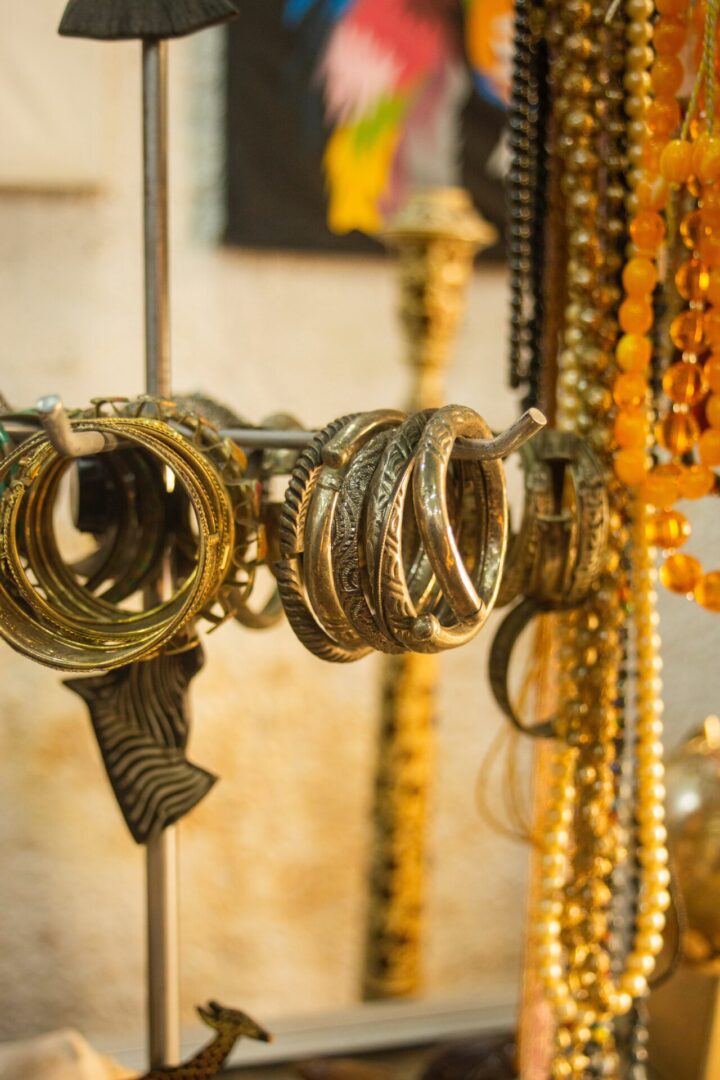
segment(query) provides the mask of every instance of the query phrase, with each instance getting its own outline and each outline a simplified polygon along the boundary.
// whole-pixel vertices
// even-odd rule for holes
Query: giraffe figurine
[[[239,1038],[246,1037],[268,1042],[272,1040],[272,1036],[242,1011],[222,1007],[212,1000],[204,1007],[198,1007],[197,1011],[203,1021],[216,1031],[215,1038],[186,1063],[179,1066],[155,1069],[144,1075],[140,1080],[209,1080],[218,1075]]]

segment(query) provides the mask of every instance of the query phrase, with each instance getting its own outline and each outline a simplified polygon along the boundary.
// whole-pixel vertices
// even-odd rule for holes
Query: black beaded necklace
[[[509,113],[509,140],[511,160],[508,182],[510,289],[510,383],[513,388],[526,387],[524,405],[538,404],[543,326],[543,299],[544,245],[547,166],[545,135],[549,106],[547,79],[547,49],[544,39],[533,32],[532,17],[534,11],[529,0],[515,0],[513,77]]]

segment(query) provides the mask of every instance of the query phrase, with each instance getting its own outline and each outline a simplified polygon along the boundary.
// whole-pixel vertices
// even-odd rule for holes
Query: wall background
[[[194,685],[193,759],[220,774],[223,780],[181,828],[183,1013],[189,1020],[192,1004],[212,995],[264,1017],[341,1006],[356,1000],[361,958],[365,865],[374,745],[377,661],[335,668],[307,655],[286,627],[256,635],[232,625],[207,640],[208,664]],[[2,648],[0,662],[0,1037],[20,1037],[70,1023],[89,1035],[138,1033],[143,1023],[143,856],[127,836],[107,786],[83,707],[52,674]],[[285,408],[312,427],[346,411],[401,403],[408,392],[397,325],[393,266],[381,261],[295,257],[218,249],[208,239],[217,227],[215,111],[220,39],[214,33],[171,47],[173,338],[176,388],[209,391],[253,420]],[[0,194],[0,389],[18,408],[56,390],[72,405],[104,392],[133,394],[142,390],[138,47],[82,44],[76,54],[91,57],[86,95],[91,108],[102,86],[110,89],[103,136],[108,158],[92,198],[63,193]],[[429,882],[427,989],[434,995],[457,993],[518,973],[520,961],[526,852],[490,830],[477,813],[473,789],[480,765],[500,723],[483,679],[492,627],[470,646],[444,659],[438,715],[438,765]],[[517,406],[504,384],[506,294],[502,271],[477,272],[449,383],[449,398],[474,405],[497,427],[513,419]],[[673,741],[717,707],[718,626],[713,617],[673,599],[666,603],[667,707]],[[54,30],[62,2],[35,0],[48,16],[44,60],[33,69],[32,40],[15,18],[17,5],[0,0],[7,38],[39,86],[53,82]],[[17,77],[9,65],[0,79]]]

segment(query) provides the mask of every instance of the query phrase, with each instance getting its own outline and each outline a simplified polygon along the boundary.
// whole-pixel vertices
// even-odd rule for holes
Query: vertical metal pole
[[[145,308],[146,346],[146,391],[150,394],[168,397],[171,393],[169,314],[168,219],[167,195],[168,185],[167,146],[168,140],[167,69],[167,41],[147,40],[143,42],[143,108]]]
[[[151,1069],[177,1064],[180,1054],[179,1005],[179,960],[177,863],[177,829],[172,827],[163,831],[159,837],[149,842],[146,851],[147,881],[147,939],[148,985],[149,1062]]]
[[[146,353],[146,393],[168,398],[171,394],[171,368],[170,364],[167,171],[167,45],[166,41],[146,40],[142,45],[143,97],[145,315]],[[146,846],[147,891],[147,949],[149,1062],[151,1069],[176,1064],[180,1055],[179,1010],[178,863],[176,829],[168,828]]]

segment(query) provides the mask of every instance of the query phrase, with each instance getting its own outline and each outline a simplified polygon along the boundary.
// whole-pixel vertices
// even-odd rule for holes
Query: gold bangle
[[[104,616],[113,626],[124,624],[128,630],[142,628],[148,618],[148,612],[126,612],[93,595],[76,581],[60,557],[55,545],[51,517],[52,506],[47,499],[48,485],[45,481],[31,485],[27,498],[24,516],[25,543],[30,563],[47,591],[63,600],[62,610],[76,610],[79,614],[91,616],[94,623],[102,623]],[[190,462],[175,453],[178,444],[167,444],[166,436],[170,429],[161,422],[152,435],[148,448],[155,451],[158,458],[179,477],[184,486],[196,484],[198,496],[195,509],[201,529],[203,519],[207,522],[211,537],[215,529],[214,519],[219,512],[224,518],[220,526],[221,534],[228,531],[232,524],[228,497],[224,495],[213,470],[206,463],[200,471],[203,483],[198,485],[192,470],[193,463],[196,470],[201,459],[191,457]],[[132,425],[154,423],[150,421],[126,420],[124,430],[127,435]],[[229,565],[229,557],[226,552],[221,572],[223,578]],[[172,433],[182,449],[189,445],[185,439]],[[205,497],[211,490],[215,498],[214,502]],[[148,428],[144,426],[142,435],[147,436]]]
[[[230,503],[229,509],[235,525],[235,538],[229,566],[221,584],[201,611],[201,616],[216,626],[232,616],[243,624],[258,628],[274,625],[281,612],[279,598],[273,595],[261,611],[252,611],[248,602],[254,587],[256,570],[265,555],[266,543],[264,528],[260,523],[259,488],[249,469],[248,459],[240,447],[217,430],[220,424],[240,423],[240,419],[223,406],[201,395],[169,400],[143,395],[135,399],[111,398],[93,398],[93,408],[85,415],[102,416],[127,416],[160,420],[180,431],[196,450],[205,456],[227,492]],[[194,567],[196,538],[187,513],[178,525],[174,537],[176,558],[186,552],[185,564],[188,572]],[[210,484],[213,474],[208,474]]]
[[[348,619],[358,633],[372,648],[385,653],[402,653],[405,649],[384,628],[379,621],[376,610],[371,604],[367,570],[361,558],[364,548],[364,524],[365,504],[369,486],[379,461],[388,443],[396,437],[393,432],[381,432],[373,437],[355,456],[346,470],[339,494],[332,539],[334,584],[341,605]]]
[[[86,577],[84,588],[112,603],[118,603],[139,591],[157,578],[161,559],[166,543],[166,489],[161,469],[141,451],[129,447],[77,461],[74,495],[76,526],[81,532],[93,534],[99,544],[96,550],[72,566],[73,574]]]
[[[409,522],[416,522],[418,543],[421,535],[420,522],[426,508],[415,501],[412,515],[404,510],[416,459],[415,452],[432,412],[428,411],[411,417],[389,442],[378,463],[369,489],[365,509],[365,551],[369,592],[377,622],[382,631],[406,650],[434,652],[462,644],[474,635],[476,630],[444,625],[440,619],[452,615],[447,600],[432,573],[432,566],[421,543],[418,548],[423,555],[414,559],[415,580],[406,572],[407,554],[405,550]],[[466,493],[461,485],[457,520],[447,520],[447,528],[457,530],[459,542],[467,549],[469,524],[473,563],[481,561],[480,547],[484,541],[482,515],[476,511],[468,516],[464,505]],[[480,474],[476,465],[458,463],[452,467],[463,477],[468,470],[476,479]],[[472,483],[473,498],[478,494],[477,485]],[[484,487],[479,502],[485,504]]]
[[[254,586],[255,573],[265,548],[264,534],[260,524],[259,488],[248,474],[248,460],[244,451],[230,439],[221,435],[217,428],[227,410],[216,404],[207,419],[209,399],[199,399],[198,405],[203,407],[203,415],[194,408],[193,398],[189,399],[190,407],[179,407],[177,403],[145,395],[127,403],[125,407],[133,416],[156,418],[181,429],[185,437],[207,460],[212,469],[208,475],[211,483],[216,483],[216,491],[229,497],[228,510],[234,522],[234,540],[228,569],[220,587],[213,594],[201,613],[201,617],[216,624],[247,610],[247,602]],[[193,549],[190,566],[194,564],[194,535],[186,517],[185,523],[186,541]],[[252,621],[253,613],[248,611],[246,616]],[[255,556],[249,555],[254,547]],[[272,611],[272,601],[267,607]]]
[[[343,477],[352,458],[375,435],[383,431],[395,428],[405,420],[405,414],[391,410],[380,410],[358,415],[329,440],[323,449],[322,456],[325,465],[314,485],[307,512],[304,530],[303,578],[311,607],[319,621],[334,640],[346,646],[355,647],[366,644],[351,624],[339,599],[334,579],[333,564],[335,557],[333,541],[333,529]]]
[[[363,645],[346,647],[333,639],[315,617],[307,601],[304,585],[302,566],[304,547],[304,525],[310,497],[322,466],[322,449],[333,437],[355,418],[355,414],[334,421],[321,431],[299,456],[288,485],[279,528],[279,538],[281,559],[274,564],[279,593],[289,622],[300,641],[319,658],[334,662],[352,662],[371,651]]]
[[[482,472],[486,494],[484,556],[474,580],[466,569],[455,537],[449,525],[446,490],[447,475],[454,444],[458,437],[491,438],[492,431],[481,417],[471,409],[460,406],[450,405],[438,410],[426,426],[416,452],[413,479],[414,503],[423,510],[418,516],[418,525],[424,546],[447,601],[459,622],[471,624],[476,630],[482,626],[495,603],[500,585],[507,541],[507,506],[504,473],[501,462],[496,459],[474,463]]]
[[[59,556],[49,520],[60,475],[66,467],[42,433],[31,438],[0,465],[0,483],[11,478],[0,508],[0,632],[15,648],[42,663],[65,670],[107,670],[153,654],[210,603],[231,569],[236,537],[235,504],[221,476],[220,470],[190,440],[172,430],[166,421],[145,416],[98,416],[71,420],[75,429],[110,431],[124,444],[140,448],[171,470],[185,491],[197,521],[197,564],[171,600],[142,612],[126,612],[81,585]],[[143,411],[147,406],[147,400],[125,406]],[[241,462],[234,450],[236,466]]]
[[[48,504],[45,498],[48,477],[52,477],[57,461],[55,452],[47,443],[44,452],[45,463],[40,463],[37,476],[23,474],[22,495],[23,545],[32,571],[38,578],[42,590],[58,602],[54,609],[31,584],[18,559],[13,560],[12,565],[16,572],[16,585],[30,607],[69,628],[74,617],[90,616],[89,627],[96,636],[113,632],[102,627],[105,621],[119,627],[125,623],[125,634],[133,628],[143,631],[150,614],[124,611],[87,592],[69,572],[57,553],[48,517]],[[183,481],[192,481],[184,460],[166,449],[162,454],[163,459]],[[201,533],[208,530],[208,505],[201,494],[195,500]],[[156,451],[160,445],[161,432],[153,433],[153,445]],[[78,429],[90,429],[80,421],[75,423]],[[127,437],[132,429],[125,427],[122,437]],[[7,544],[12,556],[12,543]],[[98,431],[98,425],[93,423],[92,428]],[[126,421],[127,426],[138,422]],[[116,429],[117,422],[111,422]]]

